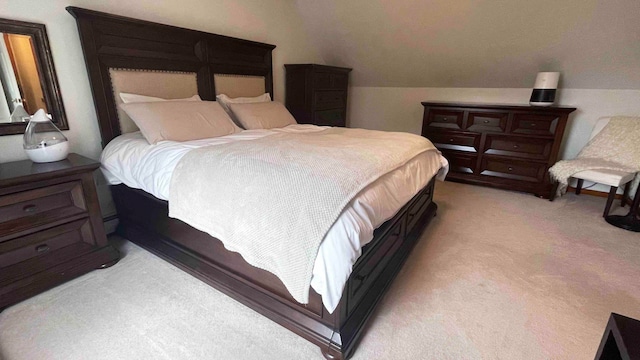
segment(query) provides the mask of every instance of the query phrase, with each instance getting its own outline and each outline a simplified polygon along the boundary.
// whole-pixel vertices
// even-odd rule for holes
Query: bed
[[[320,295],[311,287],[306,305],[294,300],[278,277],[267,271],[251,266],[237,253],[227,250],[220,241],[182,221],[168,217],[168,202],[148,192],[121,184],[111,187],[119,218],[118,233],[306,339],[319,346],[326,359],[345,359],[351,356],[364,332],[367,322],[436,211],[436,204],[432,201],[435,178],[431,178],[396,214],[375,229],[372,240],[362,248],[362,255],[357,259],[332,312],[327,310]],[[233,96],[254,96],[265,92],[273,94],[271,53],[276,46],[132,19],[68,6],[68,11],[76,18],[99,122],[104,147],[119,136],[133,130],[120,110],[118,92],[144,93],[146,88],[154,88],[153,97],[178,98],[197,94],[204,100],[215,100],[215,94],[223,93]],[[166,83],[168,78],[174,86],[167,88],[155,84]]]

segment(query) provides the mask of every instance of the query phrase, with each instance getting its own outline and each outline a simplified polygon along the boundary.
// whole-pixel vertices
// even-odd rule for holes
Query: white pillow
[[[195,95],[191,97],[187,98],[179,99],[167,99],[156,97],[142,95],[129,93],[125,93],[121,92],[119,95],[122,100],[125,104],[130,103],[148,102],[171,101],[202,101],[199,95]]]
[[[235,119],[233,113],[230,108],[228,104],[243,103],[253,103],[270,102],[271,98],[269,93],[265,93],[259,96],[253,97],[243,97],[231,98],[224,94],[220,94],[216,96],[216,99],[227,113],[235,120],[238,125],[237,119]]]
[[[213,101],[155,101],[151,102],[144,102],[121,104],[120,106],[131,118],[140,129],[142,134],[151,145],[163,140],[186,141],[223,136],[243,131],[236,126],[218,103]]]
[[[279,102],[274,101],[272,102],[250,103],[231,103],[229,105],[235,117],[245,129],[263,129],[280,128],[297,123],[293,117],[283,104]]]

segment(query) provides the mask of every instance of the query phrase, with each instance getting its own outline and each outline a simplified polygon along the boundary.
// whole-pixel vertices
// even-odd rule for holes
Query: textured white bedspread
[[[434,153],[427,152],[420,154],[403,166],[380,178],[368,186],[353,199],[330,229],[320,247],[315,261],[311,283],[312,288],[321,295],[325,306],[330,312],[334,310],[340,299],[344,285],[350,274],[353,265],[361,254],[361,248],[373,238],[373,230],[392,216],[439,172],[443,178],[449,166],[444,158]],[[183,142],[161,142],[153,146],[149,145],[139,133],[125,134],[111,141],[102,153],[102,164],[105,175],[111,184],[123,183],[132,188],[138,188],[166,201],[169,197],[169,187],[172,173],[179,160],[191,149],[209,145],[254,139],[280,132],[306,132],[323,130],[323,128],[310,125],[292,125],[283,129],[271,130],[253,130],[218,138]]]

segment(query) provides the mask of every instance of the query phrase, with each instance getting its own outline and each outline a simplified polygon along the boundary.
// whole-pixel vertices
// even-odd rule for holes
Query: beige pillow
[[[230,116],[233,115],[229,107],[229,104],[236,103],[251,103],[266,102],[270,102],[271,98],[269,93],[265,93],[259,96],[253,97],[243,97],[231,98],[227,95],[223,94],[216,95],[216,99]]]
[[[298,123],[296,121],[282,103],[274,101],[270,102],[237,104],[228,104],[236,118],[245,129],[264,129],[279,128]]]
[[[119,95],[121,99],[124,103],[145,102],[173,101],[202,101],[199,95],[193,95],[192,97],[180,99],[167,99],[156,97],[136,94],[120,92]]]
[[[218,103],[211,101],[166,101],[161,102],[148,102],[121,104],[121,107],[140,129],[143,135],[151,145],[163,140],[184,141],[217,137],[231,134],[241,131],[233,122]]]

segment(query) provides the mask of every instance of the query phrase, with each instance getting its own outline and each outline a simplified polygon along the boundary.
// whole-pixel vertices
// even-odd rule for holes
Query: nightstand
[[[9,306],[94,269],[111,266],[119,260],[119,253],[107,241],[95,187],[93,173],[101,164],[76,154],[69,154],[68,158],[59,162],[37,164],[27,160],[0,164],[0,311]]]

